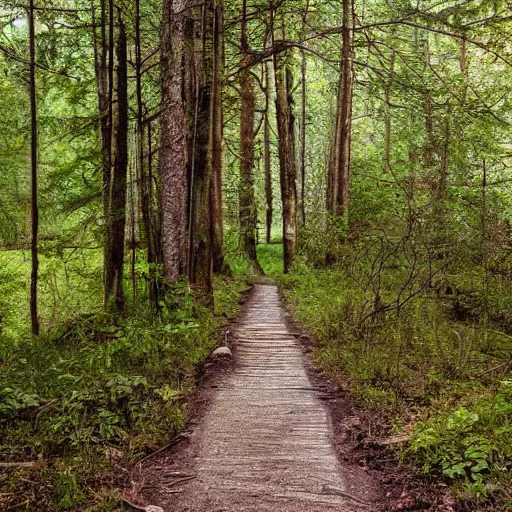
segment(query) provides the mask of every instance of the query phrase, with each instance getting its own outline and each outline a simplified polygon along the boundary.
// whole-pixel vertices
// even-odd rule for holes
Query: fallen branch
[[[160,485],[160,488],[164,490],[167,494],[178,494],[183,492],[183,489],[171,489],[166,486],[162,485]]]
[[[37,461],[28,461],[26,462],[0,462],[0,468],[12,468],[16,467],[29,468],[35,466],[36,462]]]
[[[168,449],[173,447],[184,439],[188,439],[189,436],[188,433],[182,433],[177,436],[167,444],[146,456],[138,462],[137,461],[136,466],[141,465],[149,459]]]
[[[397,436],[382,440],[378,441],[379,444],[383,446],[391,446],[404,443],[409,441],[412,437],[409,435],[405,435],[403,436]]]
[[[341,496],[354,501],[363,505],[369,506],[369,503],[364,501],[356,496],[342,490],[329,485],[324,485],[322,489],[324,494]]]
[[[189,481],[196,478],[196,475],[191,475],[186,477],[180,478],[169,484],[170,488],[171,487],[184,482]]]
[[[512,364],[512,359],[511,359],[498,365],[481,372],[477,374],[474,378],[476,378],[485,375],[494,371],[498,371],[502,369],[506,369],[508,366]]]

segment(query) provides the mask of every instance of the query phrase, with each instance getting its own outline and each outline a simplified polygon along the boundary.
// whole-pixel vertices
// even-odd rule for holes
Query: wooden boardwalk
[[[194,479],[184,485],[181,493],[176,494],[169,511],[219,512],[252,511],[298,512],[303,511],[317,512],[331,510],[343,512],[367,511],[367,507],[357,497],[357,489],[348,489],[332,445],[332,431],[327,410],[307,376],[300,346],[286,326],[283,308],[276,285],[256,285],[235,333],[236,345],[234,369],[219,386],[211,404],[191,440],[195,445]]]

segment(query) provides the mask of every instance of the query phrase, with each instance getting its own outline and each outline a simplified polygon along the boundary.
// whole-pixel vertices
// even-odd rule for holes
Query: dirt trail
[[[236,347],[234,368],[215,389],[207,409],[191,437],[188,445],[176,460],[161,461],[153,470],[161,473],[158,478],[160,490],[156,500],[166,511],[223,512],[245,511],[308,512],[327,511],[354,512],[372,510],[365,504],[369,487],[368,475],[354,475],[353,468],[345,475],[332,444],[332,431],[328,412],[319,395],[322,391],[313,386],[307,374],[300,345],[287,327],[283,308],[276,285],[258,284],[254,288],[243,315],[235,329]],[[176,478],[177,470],[196,477],[168,488],[168,494],[162,491],[165,487],[165,473]]]

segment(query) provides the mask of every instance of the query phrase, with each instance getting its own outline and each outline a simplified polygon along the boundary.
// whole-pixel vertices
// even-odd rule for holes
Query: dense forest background
[[[461,510],[509,510],[512,457],[512,244],[511,7],[505,0],[324,0],[227,1],[153,0],[0,1],[0,458],[0,508],[116,510],[119,500],[113,489],[126,478],[112,467],[136,462],[177,434],[186,422],[188,402],[203,361],[221,339],[227,321],[236,316],[241,292],[265,273],[279,283],[296,317],[313,336],[317,363],[334,382],[349,382],[356,403],[386,419],[376,430],[399,433],[406,441],[399,446],[401,460],[432,478],[449,482]]]

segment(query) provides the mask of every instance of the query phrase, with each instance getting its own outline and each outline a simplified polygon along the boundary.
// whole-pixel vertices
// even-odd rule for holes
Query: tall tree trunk
[[[187,162],[188,138],[183,92],[184,86],[183,63],[184,65],[186,26],[190,0],[164,0],[161,60],[163,91],[160,133],[160,141],[159,164],[161,184],[162,232],[162,241],[164,272],[167,281],[174,282],[182,275],[186,265],[185,254],[183,249],[186,245]]]
[[[150,218],[152,228],[153,238],[154,255],[156,263],[163,263],[162,232],[162,210],[160,206],[161,190],[159,186],[159,182],[154,174],[153,165],[153,132],[152,121],[147,122],[147,149],[148,195]],[[155,282],[156,289],[158,289],[158,282]]]
[[[213,308],[213,296],[212,273],[213,269],[212,240],[213,229],[212,202],[212,187],[214,148],[213,142],[215,128],[213,122],[214,117],[213,112],[215,107],[212,95],[213,69],[213,0],[204,0],[202,8],[202,17],[201,56],[196,61],[196,75],[199,80],[197,92],[194,136],[193,169],[191,191],[191,198],[189,244],[189,280],[196,299],[206,307]]]
[[[37,181],[38,153],[38,139],[36,89],[35,62],[35,30],[34,7],[34,0],[30,0],[28,12],[29,36],[29,76],[31,123],[31,271],[30,294],[30,308],[31,326],[32,334],[37,336],[40,330],[38,314],[37,287],[38,275],[38,227],[39,223]]]
[[[297,168],[295,142],[295,121],[292,108],[293,103],[292,92],[292,74],[287,62],[288,52],[273,55],[273,61],[276,97],[276,113],[280,175],[280,182],[282,206],[282,232],[284,259],[284,274],[289,272],[294,259],[298,244],[297,209],[297,191],[296,184]],[[275,47],[275,17],[272,9],[270,22],[272,43]],[[283,40],[287,39],[283,19],[281,28]]]
[[[105,299],[108,306],[113,299],[116,311],[122,311],[124,307],[123,276],[126,216],[127,176],[128,162],[128,128],[127,43],[126,32],[121,13],[118,14],[119,33],[116,48],[116,73],[117,99],[115,112],[114,135],[114,145],[112,153],[113,163],[109,194],[109,208],[107,218],[107,242],[109,249],[107,265],[109,271],[106,275],[105,286]]]
[[[256,245],[257,227],[257,219],[254,190],[254,178],[253,174],[254,160],[254,122],[255,106],[254,79],[249,69],[245,69],[240,72],[241,117],[240,122],[240,156],[239,209],[241,243],[243,250],[255,272],[262,273],[262,269],[257,259]]]
[[[138,159],[137,163],[139,186],[139,199],[146,244],[147,261],[149,269],[149,301],[153,310],[157,310],[158,298],[158,291],[155,270],[155,264],[157,263],[156,246],[154,232],[154,226],[152,198],[151,190],[153,185],[150,174],[146,172],[144,153],[145,148],[144,145],[145,136],[144,121],[144,106],[142,94],[142,51],[140,29],[141,18],[140,13],[140,0],[135,0],[135,18],[134,22],[135,44],[135,65],[136,87],[137,109],[137,141],[138,147],[137,151]],[[148,146],[150,146],[150,135],[148,126]]]
[[[286,55],[274,56],[274,70],[276,86],[276,116],[277,120],[281,194],[282,202],[282,220],[284,256],[284,273],[288,273],[293,262],[298,245],[297,212],[296,167],[294,119],[292,108],[292,79],[291,72],[286,63]]]
[[[105,37],[104,43],[106,69],[105,67],[106,90],[104,97],[106,103],[105,117],[106,115],[105,125],[106,131],[102,149],[105,151],[103,165],[103,203],[105,234],[104,247],[104,307],[107,308],[115,280],[115,271],[112,266],[113,256],[113,250],[111,236],[111,218],[112,206],[111,202],[113,158],[114,132],[114,39],[114,5],[113,0],[108,0],[108,7],[103,6],[105,18],[102,23]]]
[[[214,6],[213,21],[213,56],[212,109],[212,185],[212,212],[213,220],[212,224],[213,232],[212,236],[213,242],[213,272],[219,273],[227,271],[227,265],[224,259],[223,236],[223,210],[222,187],[223,149],[223,111],[222,107],[224,74],[224,9],[222,0],[218,0]]]
[[[107,306],[108,298],[110,293],[109,288],[114,279],[113,270],[110,265],[112,260],[111,247],[109,239],[109,220],[112,162],[112,125],[113,115],[112,111],[113,99],[113,24],[112,2],[107,0],[101,0],[100,9],[100,36],[98,41],[96,30],[95,10],[92,8],[93,18],[93,30],[95,65],[100,123],[102,166],[102,193],[104,224],[104,266],[103,270],[104,292],[104,305]]]
[[[354,69],[353,60],[354,56],[353,39],[353,0],[342,0],[343,15],[342,20],[342,43],[341,70],[338,91],[337,109],[333,150],[328,180],[328,210],[334,214],[348,216],[351,155],[352,106],[354,81]]]
[[[239,72],[241,105],[240,116],[240,171],[239,194],[239,213],[241,245],[246,256],[254,271],[261,274],[263,271],[257,259],[257,211],[255,202],[253,169],[254,165],[254,128],[255,106],[254,78],[249,68],[245,67]],[[246,6],[246,0],[243,0],[241,24],[241,48],[243,56],[248,56],[250,51],[247,31]]]
[[[306,186],[306,147],[307,125],[307,55],[305,51],[301,49],[301,109],[300,132],[300,190],[299,213],[300,226],[304,227],[306,223],[305,190]],[[309,8],[309,0],[306,0],[306,4],[302,14],[301,40],[305,40],[307,33],[307,20]]]
[[[136,203],[137,189],[139,181],[138,178],[138,158],[137,154],[138,138],[136,127],[133,134],[132,149],[132,154],[131,161],[128,166],[130,179],[130,184],[129,189],[130,193],[129,200],[130,211],[129,222],[130,238],[129,242],[130,250],[130,275],[132,287],[132,303],[135,305],[137,293],[136,264],[137,260],[137,246],[140,240],[139,225],[139,209]]]
[[[265,189],[266,224],[266,242],[268,245],[271,241],[271,236],[273,216],[273,202],[272,179],[271,159],[270,136],[270,101],[271,95],[269,74],[271,73],[267,63],[263,63],[265,91],[265,102],[264,125],[263,147],[264,161]]]
[[[300,134],[300,183],[300,225],[304,227],[306,222],[305,203],[306,164],[306,146],[307,124],[307,59],[305,51],[303,49],[301,52],[301,111]]]

